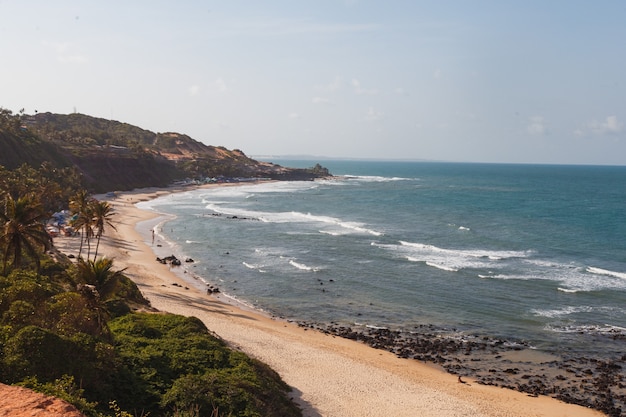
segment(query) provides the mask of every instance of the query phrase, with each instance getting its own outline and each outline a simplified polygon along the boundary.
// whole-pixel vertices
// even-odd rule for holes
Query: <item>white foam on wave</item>
[[[257,265],[248,263],[244,261],[244,262],[241,263],[246,267],[250,269],[259,271],[259,272],[263,273],[267,272],[263,269],[263,265]]]
[[[626,279],[626,273],[607,270],[595,267],[588,267],[586,268],[587,272],[598,275],[602,275],[619,278],[622,279]]]
[[[295,260],[291,259],[289,262],[289,264],[300,270],[315,272],[319,271],[319,268],[311,267],[306,265],[302,263],[296,262]]]
[[[250,195],[272,193],[291,193],[310,189],[312,185],[308,182],[299,182],[279,181],[275,182],[260,183],[251,185],[239,185],[232,187],[218,187],[203,189],[198,192],[202,197],[211,201],[221,198],[249,198]]]
[[[346,233],[342,233],[335,231],[333,231],[319,230],[319,233],[324,234],[330,235],[333,236],[340,236],[345,234]]]
[[[406,259],[411,262],[424,262],[425,265],[449,272],[458,272],[458,269],[444,264],[427,261],[424,261],[420,259],[409,256],[407,256]]]
[[[578,289],[572,289],[568,288],[558,287],[557,290],[561,292],[568,293],[577,293],[581,291]]]
[[[256,211],[224,206],[224,205],[213,203],[207,203],[205,208],[219,214],[256,219],[266,223],[313,223],[337,227],[344,231],[363,234],[369,234],[375,236],[383,236],[382,232],[366,227],[363,223],[346,221],[335,217],[319,215],[294,211],[288,212],[272,212]],[[341,233],[336,230],[325,231],[329,234],[346,234]]]
[[[429,266],[453,272],[465,269],[478,269],[477,274],[480,279],[520,280],[524,281],[535,280],[553,281],[558,283],[557,290],[564,293],[599,291],[609,289],[626,290],[626,273],[619,272],[595,267],[587,267],[571,262],[561,262],[551,259],[539,258],[534,250],[518,251],[474,249],[448,249],[425,243],[400,240],[398,244],[372,242],[372,245],[397,253],[409,261],[414,262],[422,262]]]
[[[406,259],[416,262],[423,262],[430,266],[436,267],[450,271],[458,271],[462,269],[469,268],[483,269],[492,268],[500,261],[515,258],[521,258],[529,256],[529,252],[517,251],[500,251],[476,249],[447,249],[423,243],[403,241],[401,240],[398,245],[390,244],[378,244],[382,248],[398,252],[404,255]]]
[[[348,174],[343,176],[343,178],[351,180],[357,180],[365,182],[382,182],[403,181],[412,181],[417,179],[415,178],[393,177],[375,176],[352,175]]]
[[[453,272],[458,272],[458,270],[459,269],[448,266],[445,265],[427,261],[426,260],[425,264],[431,267],[432,267],[446,271]]]
[[[446,256],[460,255],[464,257],[479,258],[484,258],[492,260],[501,260],[511,258],[523,258],[529,256],[530,251],[505,251],[489,250],[473,249],[469,250],[465,249],[446,249],[431,245],[415,242],[399,241],[402,246],[410,247],[425,252],[438,253],[448,255]]]
[[[334,217],[328,216],[314,215],[310,213],[292,212],[292,213],[296,218],[303,219],[309,221],[322,223],[342,227],[340,228],[351,230],[360,233],[370,234],[376,236],[380,236],[384,233],[371,229],[367,228],[363,223],[343,221],[343,220]]]
[[[215,213],[230,216],[235,216],[249,218],[253,218],[263,220],[263,212],[241,209],[236,208],[232,207],[227,207],[223,206],[218,203],[210,203],[206,204],[205,209],[212,211]]]
[[[535,309],[531,310],[531,313],[536,316],[551,318],[558,318],[574,314],[583,313],[589,313],[594,312],[595,308],[591,306],[567,306],[562,308],[552,309]]]
[[[566,325],[562,326],[554,325],[546,325],[544,329],[557,333],[579,334],[583,333],[590,334],[594,334],[612,337],[619,335],[621,336],[626,335],[626,328],[608,324],[603,324],[601,325]]]
[[[561,264],[554,262],[547,261],[543,262],[535,260],[530,263],[540,267],[538,271],[543,274],[542,279],[549,279],[559,281],[565,285],[559,288],[565,288],[570,291],[586,292],[593,291],[599,291],[609,289],[626,290],[626,274],[599,268],[591,267],[585,267],[575,264]]]
[[[623,290],[626,289],[626,280],[606,274],[594,274],[589,272],[583,267],[574,264],[558,263],[550,260],[522,259],[522,265],[517,267],[519,273],[502,273],[484,276],[484,278],[510,280],[536,280],[553,281],[559,283],[557,290],[564,293],[590,292],[611,289]]]

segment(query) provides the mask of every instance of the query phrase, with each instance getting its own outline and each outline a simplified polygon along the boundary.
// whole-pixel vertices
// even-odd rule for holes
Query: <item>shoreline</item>
[[[101,254],[114,259],[116,269],[128,268],[125,273],[135,282],[154,308],[171,313],[196,316],[202,320],[209,329],[233,347],[270,365],[293,389],[294,400],[302,407],[304,416],[377,416],[383,414],[402,416],[426,415],[439,416],[600,416],[605,414],[584,407],[568,404],[546,396],[532,396],[516,391],[482,384],[464,375],[462,380],[434,365],[414,359],[403,359],[391,352],[374,348],[341,334],[338,330],[329,331],[273,318],[252,309],[248,310],[226,302],[222,294],[208,295],[197,288],[191,288],[187,282],[169,266],[156,262],[153,250],[135,227],[139,223],[160,217],[159,213],[138,209],[135,203],[175,192],[189,191],[199,187],[174,187],[166,189],[148,189],[119,193],[116,198],[108,201],[115,207],[117,232],[111,229],[106,230],[101,243]],[[59,238],[54,241],[70,240],[74,238]]]

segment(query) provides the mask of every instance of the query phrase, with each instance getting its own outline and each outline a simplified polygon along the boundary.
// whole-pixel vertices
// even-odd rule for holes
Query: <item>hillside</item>
[[[44,160],[59,168],[75,165],[83,175],[85,186],[94,193],[115,190],[126,190],[150,186],[165,186],[175,181],[188,178],[225,177],[252,177],[285,180],[309,180],[329,174],[324,170],[291,169],[251,159],[239,150],[229,150],[223,147],[208,146],[186,135],[174,132],[156,133],[125,123],[75,113],[67,115],[44,113],[33,115],[12,115],[9,111],[0,109],[0,164],[11,169],[26,163],[32,166],[39,166]]]
[[[57,167],[68,166],[70,162],[61,150],[56,147],[53,143],[43,140],[37,135],[23,126],[19,117],[12,116],[10,112],[0,108],[0,164],[8,169],[14,169],[24,163],[34,166],[38,166],[44,161],[48,161]]]

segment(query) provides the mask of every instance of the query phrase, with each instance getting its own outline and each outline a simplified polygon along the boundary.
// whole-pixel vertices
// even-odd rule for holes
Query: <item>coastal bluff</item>
[[[0,384],[0,417],[85,417],[75,407],[60,399],[35,392],[25,388]]]

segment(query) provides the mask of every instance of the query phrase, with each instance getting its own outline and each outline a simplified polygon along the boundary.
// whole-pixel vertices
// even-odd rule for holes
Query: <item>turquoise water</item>
[[[626,167],[561,166],[331,161],[322,164],[343,178],[328,181],[267,183],[197,190],[156,199],[141,205],[176,217],[159,226],[158,233],[172,245],[164,247],[180,257],[191,257],[197,262],[185,265],[189,273],[219,286],[223,292],[263,311],[290,319],[410,329],[427,323],[453,332],[523,340],[540,349],[612,355],[623,353],[626,323]],[[275,161],[286,166],[313,166],[312,161]]]

